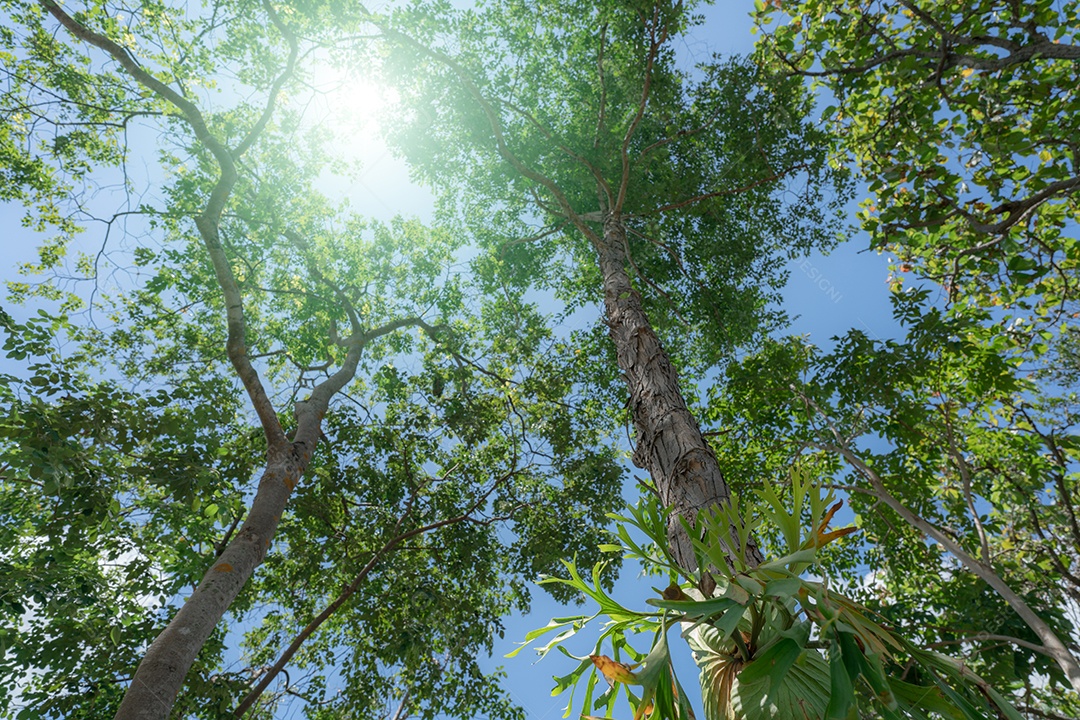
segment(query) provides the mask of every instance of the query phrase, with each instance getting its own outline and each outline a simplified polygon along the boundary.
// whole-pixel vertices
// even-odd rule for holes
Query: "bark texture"
[[[665,505],[673,508],[668,520],[668,540],[673,554],[680,566],[689,571],[697,570],[697,562],[691,541],[679,521],[680,515],[693,525],[699,511],[730,502],[730,492],[714,452],[705,439],[680,390],[677,373],[651,325],[640,298],[626,270],[625,227],[620,217],[613,212],[605,219],[603,234],[594,241],[603,278],[605,307],[610,336],[616,347],[617,359],[628,386],[637,444],[633,457],[634,464],[650,473]],[[751,539],[744,560],[752,567],[763,561],[760,552]],[[722,538],[729,558],[742,555],[733,530],[730,538]]]
[[[288,498],[312,455],[308,443],[301,441],[272,449],[248,516],[237,534],[205,575],[196,590],[173,619],[147,649],[115,718],[127,720],[146,720],[167,718],[193,661],[221,618],[257,567],[264,559]]]

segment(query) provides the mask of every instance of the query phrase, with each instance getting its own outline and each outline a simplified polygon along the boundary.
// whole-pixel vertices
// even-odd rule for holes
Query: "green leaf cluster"
[[[791,507],[767,483],[755,501],[766,512],[741,514],[734,503],[718,513],[704,515],[692,536],[703,561],[730,557],[724,547],[732,516],[740,516],[742,527],[755,528],[765,521],[778,524],[786,539],[785,554],[753,568],[739,567],[710,572],[721,581],[713,597],[702,597],[696,588],[701,578],[684,575],[680,586],[671,557],[659,561],[673,580],[660,599],[647,600],[653,611],[628,610],[581,576],[573,563],[565,563],[570,577],[547,580],[572,586],[598,604],[596,615],[559,619],[527,636],[526,643],[557,629],[561,633],[538,651],[542,656],[562,644],[596,617],[607,619],[593,653],[568,676],[557,678],[556,693],[585,681],[584,716],[601,709],[611,718],[618,691],[624,688],[637,717],[682,718],[693,717],[685,692],[676,678],[666,638],[670,628],[681,627],[699,667],[704,710],[707,720],[735,718],[857,718],[871,714],[886,718],[1021,718],[1009,702],[961,662],[918,647],[882,622],[881,617],[837,591],[827,579],[804,577],[806,570],[823,571],[817,557],[831,513],[826,511],[832,492],[822,496],[817,484],[797,473],[792,475]],[[647,496],[619,523],[618,536],[627,536],[628,525],[663,549],[666,538],[664,512]],[[652,651],[642,661],[627,639],[636,634],[653,635]],[[606,641],[612,645],[617,661],[621,653],[640,660],[640,669],[598,655]],[[592,697],[600,674],[607,676],[612,688],[598,698]],[[641,559],[639,543],[612,546]],[[640,698],[630,687],[641,687]]]

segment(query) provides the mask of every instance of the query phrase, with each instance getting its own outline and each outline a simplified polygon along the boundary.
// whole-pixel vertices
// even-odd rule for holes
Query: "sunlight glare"
[[[315,85],[329,124],[336,133],[350,134],[359,131],[370,131],[375,130],[383,111],[396,100],[394,89],[354,72],[338,67],[327,66],[320,74],[320,79]]]

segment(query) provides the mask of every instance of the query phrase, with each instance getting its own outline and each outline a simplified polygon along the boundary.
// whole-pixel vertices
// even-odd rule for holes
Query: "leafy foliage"
[[[1018,689],[1038,713],[1076,714],[1076,694],[1063,691],[1066,667],[1074,690],[1080,686],[1073,613],[1078,539],[1075,529],[1075,377],[1072,361],[1077,207],[1075,155],[1076,3],[938,3],[901,0],[875,3],[759,2],[755,13],[762,53],[790,74],[810,77],[837,100],[823,115],[844,147],[835,162],[853,162],[871,192],[858,215],[874,246],[893,255],[894,312],[909,333],[903,340],[878,340],[853,330],[827,354],[794,340],[774,346],[735,372],[731,389],[717,393],[716,422],[755,422],[755,454],[764,464],[739,456],[748,478],[780,473],[786,458],[806,454],[852,493],[851,501],[868,532],[868,544],[835,557],[853,585],[870,569],[873,586],[861,590],[872,604],[933,646],[963,648],[970,663],[999,686]],[[933,292],[908,280],[911,275],[941,285],[947,303],[932,303]],[[1051,678],[1049,685],[1031,679],[1035,672]]]
[[[295,699],[312,719],[379,714],[520,717],[521,712],[477,665],[508,614],[528,607],[528,581],[570,555],[594,573],[545,584],[561,600],[586,596],[600,605],[616,658],[584,657],[558,688],[586,676],[584,711],[612,710],[618,689],[633,684],[636,716],[689,717],[688,696],[673,674],[667,636],[675,623],[690,623],[708,717],[978,716],[1015,713],[971,669],[1050,712],[1077,714],[1059,667],[1038,653],[1039,638],[995,588],[969,574],[881,507],[856,473],[844,478],[836,453],[812,451],[826,428],[843,429],[856,461],[873,464],[898,499],[1002,578],[1063,638],[1073,633],[1061,591],[1077,598],[1075,400],[1025,378],[1023,362],[1054,360],[1036,379],[1066,385],[1077,375],[1075,334],[1051,326],[1072,309],[1075,223],[1073,3],[883,3],[875,14],[832,3],[784,4],[801,19],[763,41],[781,71],[744,59],[680,58],[677,40],[698,23],[692,3],[494,1],[459,13],[444,2],[417,2],[382,17],[340,2],[86,3],[70,14],[45,1],[0,4],[0,200],[24,205],[26,225],[48,236],[9,297],[49,308],[29,318],[2,317],[12,374],[0,376],[0,713],[7,717],[97,717],[114,712],[141,654],[218,561],[248,513],[275,423],[294,434],[311,392],[356,357],[356,374],[319,416],[321,437],[278,527],[271,554],[200,651],[175,708],[186,717],[217,717],[240,706],[270,718]],[[624,469],[608,437],[621,418],[617,366],[600,322],[563,332],[537,304],[538,290],[563,302],[557,319],[581,324],[602,282],[587,236],[618,206],[627,230],[625,257],[653,324],[692,383],[782,322],[773,306],[787,256],[830,246],[847,179],[829,137],[806,119],[811,98],[791,72],[824,74],[841,108],[826,115],[876,193],[862,220],[899,266],[948,282],[955,312],[928,309],[924,292],[897,295],[897,311],[912,331],[902,344],[851,333],[827,356],[796,341],[772,345],[733,368],[707,410],[727,476],[759,491],[756,516],[727,510],[701,520],[700,567],[725,568],[720,597],[692,599],[674,583],[646,612],[630,611],[609,595],[617,562],[604,563],[591,540],[618,496]],[[391,140],[440,193],[445,226],[364,218],[324,194],[344,162],[309,107],[327,54],[368,65],[370,21],[386,35],[379,58],[402,94]],[[868,543],[829,543],[827,502],[796,478],[787,509],[767,481],[785,479],[792,459],[847,488]],[[618,530],[619,544],[655,574],[681,575],[665,548],[662,509],[644,500]],[[757,568],[731,567],[719,541],[733,526],[744,546],[753,533],[781,557]],[[551,650],[592,618],[553,620]],[[965,666],[927,650],[956,645],[971,651]],[[649,653],[636,653],[626,641],[636,631],[654,635]],[[622,683],[597,697],[597,671]],[[1005,637],[1010,654],[976,652]],[[100,245],[81,249],[82,225]],[[761,4],[761,24],[781,9]],[[868,568],[875,586],[856,587]]]
[[[422,179],[437,188],[446,213],[465,225],[486,251],[478,271],[493,284],[549,290],[572,312],[599,301],[602,277],[584,229],[599,228],[605,214],[617,207],[626,224],[628,268],[644,298],[646,311],[669,351],[695,370],[711,366],[782,320],[772,303],[783,280],[782,259],[835,241],[835,212],[847,192],[843,171],[825,165],[828,137],[803,120],[810,102],[798,81],[782,80],[743,58],[677,57],[678,39],[700,22],[692,3],[558,2],[535,3],[507,0],[451,13],[444,3],[416,3],[379,21],[391,41],[385,72],[402,97],[388,136]],[[594,346],[601,333],[576,335],[574,349],[593,356],[608,352]]]
[[[1077,158],[1077,20],[1077,2],[931,2],[904,0],[867,3],[864,2],[758,2],[757,21],[764,33],[760,46],[782,67],[795,74],[813,76],[835,96],[836,104],[823,113],[868,184],[872,197],[864,201],[859,218],[877,246],[896,254],[898,271],[916,269],[950,289],[950,298],[983,306],[998,305],[1028,319],[1057,318],[1075,297],[1074,276],[1079,252],[1073,231],[1079,218]]]
[[[555,341],[546,316],[515,291],[491,298],[458,271],[463,237],[401,217],[383,223],[360,217],[321,194],[327,168],[338,167],[323,129],[303,116],[315,55],[359,26],[342,13],[325,26],[331,7],[299,5],[285,13],[259,2],[219,4],[197,14],[157,5],[124,8],[129,23],[118,22],[118,4],[91,4],[71,21],[122,47],[196,109],[184,115],[123,72],[101,71],[111,60],[53,28],[38,7],[8,8],[5,104],[37,109],[38,123],[12,112],[0,124],[41,171],[14,192],[46,226],[56,219],[34,204],[36,177],[50,203],[102,230],[103,251],[84,253],[69,233],[47,247],[11,296],[54,308],[22,323],[5,314],[6,355],[21,371],[3,378],[0,527],[5,586],[0,613],[4,717],[97,717],[114,712],[144,649],[181,607],[245,521],[267,450],[264,416],[257,422],[237,381],[226,331],[237,307],[225,288],[234,283],[244,318],[243,349],[290,433],[297,428],[297,407],[349,357],[349,342],[364,338],[357,376],[328,406],[318,447],[281,520],[268,560],[200,651],[174,709],[188,717],[220,717],[248,698],[261,701],[253,716],[271,717],[289,701],[301,703],[311,718],[382,712],[392,701],[414,716],[520,716],[493,676],[482,673],[477,660],[501,631],[501,616],[529,605],[528,581],[569,553],[598,558],[588,538],[620,491],[622,473],[595,409],[547,351]],[[108,183],[116,166],[159,163],[145,187],[125,175],[121,195],[84,196],[45,135],[76,116],[117,153],[106,159],[73,139],[64,150],[85,161],[85,183]],[[231,153],[235,175],[216,226],[222,264],[205,241],[206,206],[220,197]],[[134,117],[155,144],[114,142]],[[92,115],[79,115],[84,99],[106,86],[114,95]],[[45,34],[50,53],[34,54]],[[288,73],[289,57],[305,59]]]
[[[782,501],[773,487],[766,483],[754,502],[761,512],[743,515],[731,505],[702,519],[697,547],[702,556],[723,563],[728,556],[718,539],[734,523],[751,532],[766,521],[777,527],[787,540],[776,547],[782,555],[755,567],[732,567],[713,598],[699,597],[696,576],[678,577],[674,561],[667,552],[664,513],[648,496],[620,520],[618,534],[623,543],[608,548],[670,573],[671,585],[648,603],[658,609],[642,612],[628,610],[581,577],[572,563],[567,563],[569,578],[547,580],[569,585],[596,601],[600,610],[592,617],[562,618],[528,636],[529,641],[558,628],[564,631],[538,651],[542,656],[601,615],[608,618],[593,653],[568,676],[558,679],[557,692],[584,679],[586,686],[582,715],[603,707],[610,718],[616,696],[624,689],[637,717],[687,718],[693,715],[671,661],[666,636],[672,627],[681,626],[699,667],[706,720],[733,718],[850,718],[872,713],[888,718],[944,716],[958,718],[1020,717],[1014,708],[988,684],[956,660],[921,649],[882,624],[872,612],[831,588],[828,580],[803,577],[810,568],[819,573],[818,550],[847,532],[827,531],[833,512],[831,492],[822,497],[814,483],[794,472],[788,501]],[[634,653],[627,638],[635,634],[653,634],[652,650],[640,663],[640,671],[599,654],[606,639],[618,653]],[[610,690],[593,700],[599,671],[611,684]],[[652,542],[648,550],[630,538],[629,527],[643,533]],[[640,697],[629,689],[640,686]]]
[[[794,458],[803,458],[846,492],[866,541],[831,554],[826,565],[869,605],[929,647],[968,647],[967,663],[996,686],[1035,693],[1051,704],[1070,702],[1062,669],[1039,650],[1041,641],[1023,619],[974,570],[911,524],[882,501],[883,492],[956,541],[962,550],[1001,578],[1068,644],[1075,628],[1066,607],[1075,594],[1076,540],[1072,519],[1076,491],[1074,393],[1029,377],[1022,356],[984,315],[973,312],[945,314],[928,304],[928,290],[894,294],[895,313],[908,329],[905,341],[875,340],[851,330],[827,353],[796,338],[776,343],[730,370],[727,385],[713,396],[711,419],[732,431],[719,438],[721,457],[740,457],[741,481],[752,484],[782,477]],[[885,483],[876,488],[859,468],[863,463]],[[1051,678],[1048,686],[1032,688],[1035,673]],[[1017,639],[1008,653],[1001,652],[999,642]],[[756,445],[748,447],[741,440],[751,434]],[[837,450],[849,447],[851,458]]]

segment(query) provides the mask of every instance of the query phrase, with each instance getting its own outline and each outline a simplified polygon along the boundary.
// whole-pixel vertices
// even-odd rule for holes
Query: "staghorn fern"
[[[556,637],[538,650],[542,657],[554,648],[580,662],[574,670],[557,680],[555,693],[571,690],[569,717],[575,688],[584,681],[583,718],[596,709],[611,717],[619,691],[624,691],[638,720],[687,720],[694,716],[671,662],[666,632],[679,625],[699,669],[705,720],[854,720],[869,713],[887,720],[945,718],[960,720],[1023,720],[1008,701],[958,660],[921,649],[875,621],[867,609],[829,588],[827,580],[807,579],[807,570],[823,571],[816,563],[818,549],[856,529],[829,530],[827,526],[840,504],[800,473],[791,474],[790,510],[769,484],[759,491],[756,512],[741,513],[736,499],[718,511],[702,513],[693,532],[700,568],[707,568],[717,587],[710,598],[701,594],[702,572],[689,574],[679,568],[666,550],[666,513],[649,493],[624,516],[613,515],[618,541],[601,547],[641,561],[648,570],[669,573],[673,583],[643,611],[627,609],[600,588],[598,565],[588,583],[572,562],[565,562],[569,578],[545,578],[542,583],[564,583],[587,595],[600,607],[594,615],[555,619],[546,627],[529,633],[520,649],[545,634],[558,630]],[[787,554],[754,567],[729,565],[724,539],[733,527],[743,544],[763,522],[778,530]],[[607,618],[592,655],[578,659],[561,645],[594,619]],[[651,633],[652,649],[645,658],[638,657],[626,637]],[[609,690],[594,698],[600,676],[608,678]],[[613,647],[614,659],[599,654],[606,641]],[[638,542],[629,529],[637,528],[649,541]],[[625,654],[639,665],[620,662]]]

